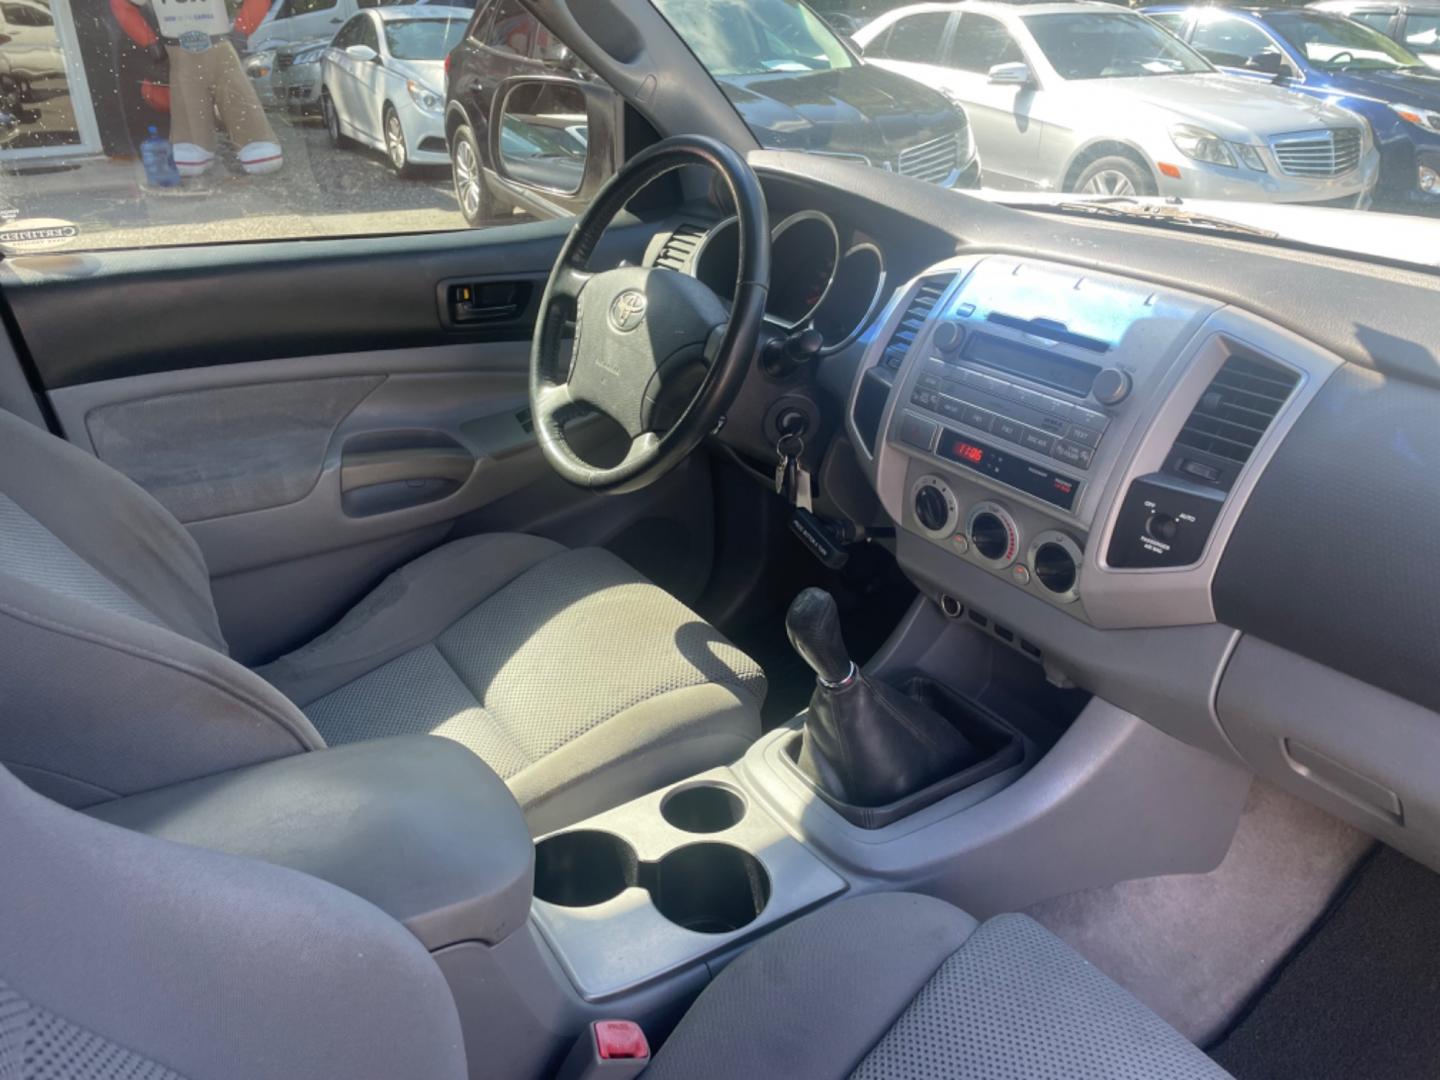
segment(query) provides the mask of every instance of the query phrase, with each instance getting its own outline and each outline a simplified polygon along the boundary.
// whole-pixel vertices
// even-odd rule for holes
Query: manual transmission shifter
[[[849,656],[841,635],[838,610],[832,596],[823,590],[809,587],[798,595],[787,612],[786,629],[793,647],[816,673],[817,681],[810,705],[798,761],[800,768],[832,799],[851,806],[876,807],[890,805],[962,769],[976,759],[977,748],[952,724],[928,706],[862,673]]]

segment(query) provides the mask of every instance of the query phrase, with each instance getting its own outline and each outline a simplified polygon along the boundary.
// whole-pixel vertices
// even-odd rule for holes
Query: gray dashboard
[[[949,559],[981,567],[1023,592],[1099,628],[1114,629],[1214,623],[1212,583],[1229,537],[1259,476],[1303,409],[1342,362],[1314,346],[1233,308],[1190,294],[1043,260],[991,255],[962,257],[933,266],[897,293],[855,376],[847,416],[852,438],[889,516],[902,529],[945,551]],[[887,397],[876,422],[867,422],[862,399],[881,388]]]
[[[1358,366],[1292,330],[1212,295],[1049,258],[975,250],[929,265],[896,290],[866,336],[848,386],[844,422],[860,464],[897,531],[896,555],[909,576],[952,618],[964,619],[1042,664],[1053,681],[1083,686],[1184,740],[1244,761],[1251,769],[1436,866],[1440,858],[1440,685],[1431,677],[1440,654],[1434,566],[1440,519],[1425,496],[1440,454],[1435,389]],[[1073,574],[1055,573],[1056,547],[1073,562]]]

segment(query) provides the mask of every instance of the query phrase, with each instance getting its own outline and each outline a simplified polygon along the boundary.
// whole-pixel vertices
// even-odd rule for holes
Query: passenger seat
[[[0,769],[0,983],[0,1076],[14,1080],[226,1080],[307,1077],[449,1080],[488,1075],[486,1062],[466,1064],[457,1010],[443,975],[416,938],[377,908],[340,888],[288,869],[155,839],[89,818],[47,800]],[[696,1002],[644,1073],[647,1080],[763,1077],[997,1080],[1213,1080],[1227,1075],[1184,1038],[1031,919],[1008,914],[980,924],[949,904],[915,894],[881,894],[835,903],[765,938],[725,969]]]
[[[768,937],[734,961],[703,992],[644,1073],[646,1080],[782,1077],[798,1080],[1216,1080],[1229,1075],[1145,1006],[1027,915],[1002,915],[981,923],[945,902],[911,893],[874,894],[830,905]]]

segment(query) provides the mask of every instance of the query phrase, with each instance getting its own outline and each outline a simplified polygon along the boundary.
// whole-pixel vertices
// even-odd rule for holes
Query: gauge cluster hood
[[[793,149],[863,155],[876,163],[893,157],[902,149],[963,128],[965,122],[954,106],[940,93],[904,77],[874,66],[863,65],[845,69],[813,72],[776,72],[757,75],[716,77],[718,83],[762,144],[773,149]]]

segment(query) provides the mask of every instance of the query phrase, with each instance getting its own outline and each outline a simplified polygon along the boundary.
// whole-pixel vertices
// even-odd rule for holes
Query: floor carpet
[[[1227,1037],[1210,1051],[1213,1057],[1239,1080],[1418,1080],[1440,1076],[1440,876],[1390,849],[1382,848],[1362,866],[1330,911],[1257,997]]]
[[[1346,882],[1372,843],[1370,838],[1309,804],[1256,780],[1225,859],[1210,873],[1155,877],[1067,895],[1035,905],[1030,913],[1193,1041],[1207,1046],[1229,1029],[1242,1009],[1282,964]]]

